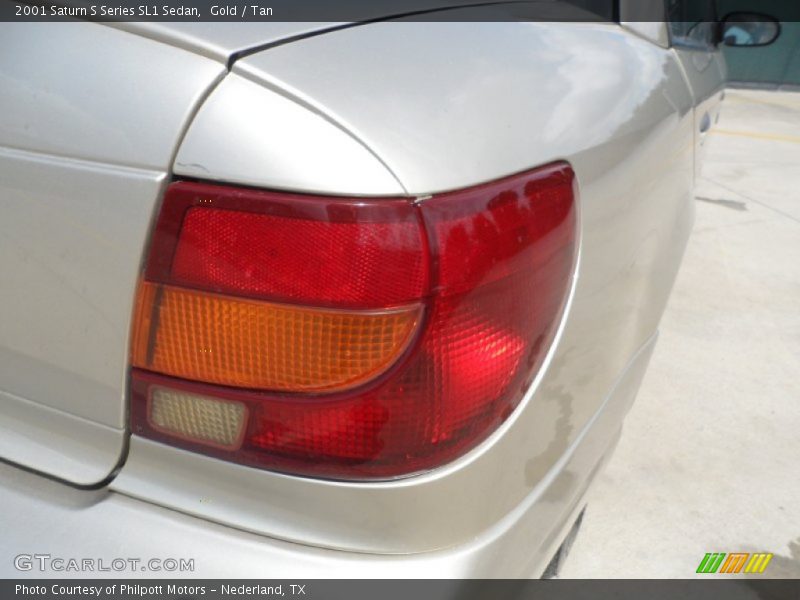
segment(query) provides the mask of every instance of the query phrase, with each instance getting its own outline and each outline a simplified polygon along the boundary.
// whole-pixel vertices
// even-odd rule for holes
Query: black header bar
[[[360,22],[390,19],[400,19],[412,21],[486,22],[497,21],[555,21],[578,22],[588,21],[613,22],[617,17],[615,0],[128,0],[0,0],[0,22],[32,22],[86,20],[162,22]],[[663,20],[664,0],[637,0],[636,20],[655,21]]]
[[[678,598],[685,600],[754,600],[765,597],[771,600],[797,599],[800,595],[800,580],[769,580],[757,578],[716,578],[704,580],[409,580],[159,580],[0,580],[0,598],[7,600],[84,600],[91,599],[114,600],[277,600],[439,600],[674,600]]]

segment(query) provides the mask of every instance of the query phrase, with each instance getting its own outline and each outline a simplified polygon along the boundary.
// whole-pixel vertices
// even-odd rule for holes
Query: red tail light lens
[[[420,472],[446,463],[479,444],[511,414],[533,381],[553,340],[569,292],[576,252],[575,181],[570,166],[560,163],[475,188],[437,195],[416,204],[406,200],[316,198],[184,182],[171,185],[157,226],[133,327],[132,423],[135,434],[250,466],[303,475],[347,479],[384,479]]]
[[[156,230],[145,276],[147,280],[209,291],[297,304],[343,308],[380,308],[417,302],[427,293],[429,267],[425,247],[425,235],[416,210],[405,200],[364,201],[302,196],[179,181],[170,186]]]

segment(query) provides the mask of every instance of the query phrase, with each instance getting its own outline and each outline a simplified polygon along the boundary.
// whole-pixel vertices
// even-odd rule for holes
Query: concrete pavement
[[[800,578],[800,93],[728,90],[720,122],[707,140],[708,154],[698,189],[696,226],[662,324],[660,340],[636,402],[628,416],[616,454],[590,494],[588,509],[581,530],[560,577],[660,578],[691,577],[706,552],[771,552],[775,555],[763,576]]]

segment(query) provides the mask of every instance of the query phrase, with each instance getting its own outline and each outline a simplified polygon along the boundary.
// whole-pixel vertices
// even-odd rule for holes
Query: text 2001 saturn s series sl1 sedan
[[[661,22],[625,22],[629,2],[613,8],[621,22],[474,22],[471,8],[450,8],[447,23],[387,18],[347,26],[325,23],[5,23],[0,38],[0,517],[0,571],[6,575],[63,575],[63,559],[191,559],[197,576],[316,576],[525,577],[542,575],[583,510],[587,488],[610,454],[654,347],[659,323],[693,222],[692,188],[705,134],[717,118],[726,73],[717,42],[759,44],[777,35],[778,24],[757,15],[736,14],[718,24],[690,14],[694,1],[672,0]]]

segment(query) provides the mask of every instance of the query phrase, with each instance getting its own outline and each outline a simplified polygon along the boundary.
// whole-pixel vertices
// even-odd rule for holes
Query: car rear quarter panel
[[[546,366],[516,413],[489,440],[463,458],[424,475],[396,481],[363,484],[305,479],[236,466],[133,437],[128,461],[111,486],[121,492],[244,529],[302,543],[367,553],[412,553],[437,550],[467,543],[517,512],[549,482],[561,482],[545,496],[555,515],[569,513],[620,428],[619,402],[611,418],[600,418],[634,357],[641,357],[625,398],[632,398],[675,276],[692,223],[693,137],[692,98],[674,53],[615,25],[579,23],[382,23],[345,30],[274,48],[238,61],[218,91],[200,109],[175,160],[176,174],[293,190],[320,191],[332,169],[353,170],[345,158],[325,148],[309,151],[302,168],[294,166],[288,182],[275,156],[284,143],[295,148],[303,132],[269,126],[275,116],[257,115],[257,106],[286,107],[285,99],[347,135],[392,174],[361,193],[394,195],[398,184],[406,195],[419,196],[480,183],[560,159],[572,162],[580,184],[580,256],[570,307]],[[564,463],[589,430],[602,439],[580,463]],[[238,155],[249,155],[245,169],[221,151],[238,144]],[[243,93],[243,115],[220,107],[235,105],[235,93]],[[330,191],[358,194],[352,182]],[[238,136],[245,121],[252,127],[245,138]]]
[[[207,90],[225,70],[221,65],[181,50],[93,23],[3,23],[0,28],[0,274],[0,457],[85,486],[106,479],[122,458],[127,436],[125,395],[129,324],[139,267],[153,212],[187,122]]]

